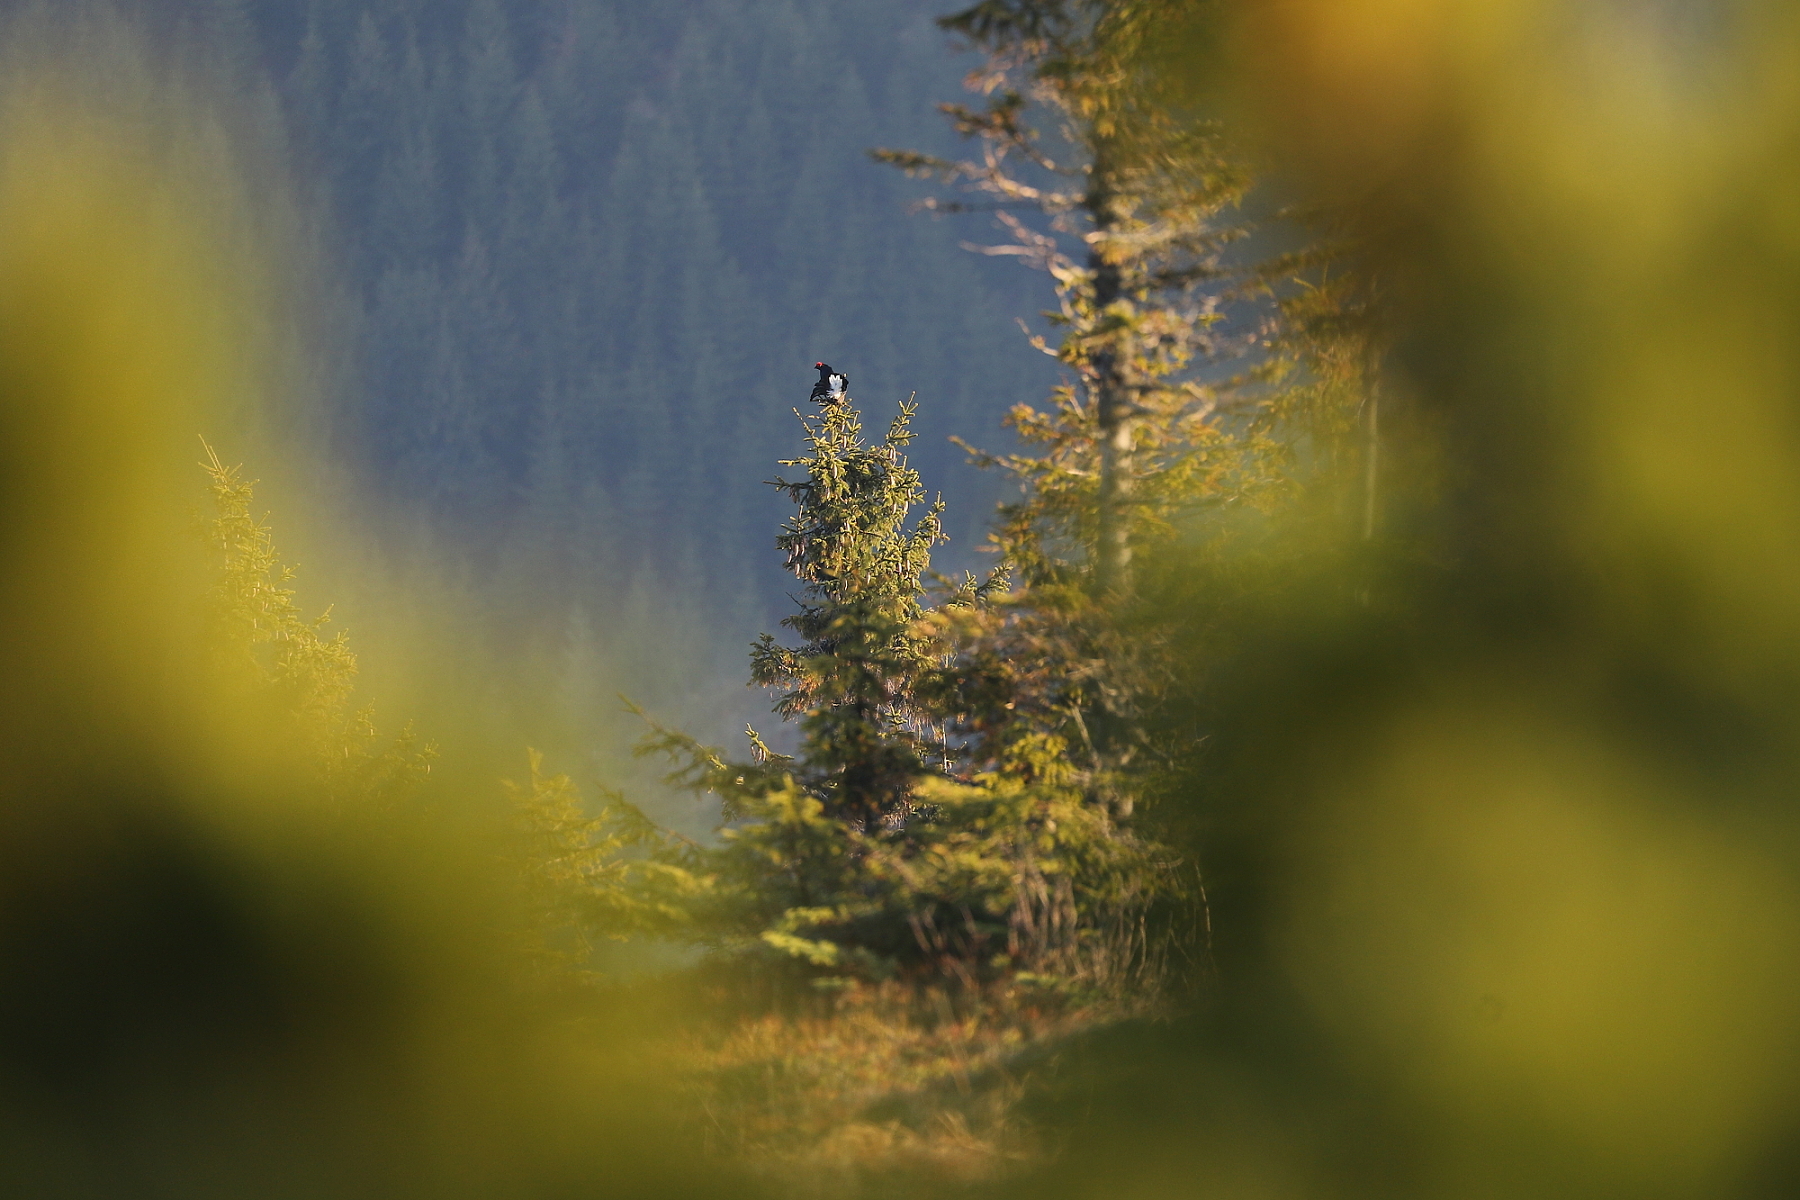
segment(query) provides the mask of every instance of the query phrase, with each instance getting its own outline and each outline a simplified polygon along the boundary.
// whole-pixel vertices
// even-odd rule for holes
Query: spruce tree
[[[921,629],[931,548],[941,540],[941,499],[912,521],[924,494],[919,474],[905,462],[915,404],[905,401],[879,442],[865,438],[856,404],[847,396],[805,420],[805,453],[781,465],[804,468],[805,478],[772,480],[797,506],[776,540],[789,571],[804,584],[797,611],[782,622],[802,639],[788,647],[765,633],[752,648],[751,684],[779,691],[773,710],[799,726],[796,754],[777,754],[750,728],[751,761],[732,761],[684,734],[654,726],[639,752],[670,754],[680,765],[670,781],[721,797],[724,845],[718,851],[694,851],[682,865],[720,885],[708,895],[715,909],[700,922],[727,950],[751,950],[865,976],[888,976],[918,951],[908,920],[915,905],[903,880],[881,866],[894,855],[906,858],[918,835],[920,780],[954,768],[941,720],[921,701],[939,661]]]
[[[689,877],[712,882],[695,893],[697,933],[731,955],[800,966],[823,980],[907,977],[975,983],[1001,976],[1045,975],[1116,987],[1141,981],[1153,952],[1140,935],[1147,910],[1170,887],[1169,857],[1089,801],[1061,746],[1042,739],[1017,749],[1004,770],[984,769],[968,751],[976,715],[1002,705],[986,663],[957,656],[945,632],[987,613],[1006,579],[998,572],[952,585],[929,574],[930,550],[943,539],[941,500],[911,519],[925,495],[918,475],[904,459],[915,405],[906,402],[879,442],[865,438],[856,405],[847,397],[805,423],[805,452],[782,465],[804,468],[804,478],[772,480],[796,505],[776,541],[790,572],[805,585],[786,624],[801,640],[791,647],[766,634],[752,650],[752,684],[777,690],[776,712],[799,725],[795,754],[778,754],[751,728],[751,759],[738,762],[677,732],[656,727],[641,750],[671,754],[680,765],[671,780],[723,799],[722,845],[673,855]]]
[[[923,771],[947,767],[949,753],[938,721],[918,702],[919,679],[936,665],[926,640],[917,632],[932,546],[943,540],[940,498],[909,528],[909,512],[925,498],[919,475],[905,461],[915,403],[905,402],[880,442],[865,441],[855,403],[847,397],[805,424],[807,453],[781,465],[805,468],[804,480],[773,480],[797,505],[777,541],[788,570],[804,584],[799,611],[781,622],[803,639],[798,647],[785,647],[764,633],[752,651],[752,684],[783,691],[774,710],[800,723],[802,778],[830,815],[860,830],[900,826],[911,812],[911,784]]]

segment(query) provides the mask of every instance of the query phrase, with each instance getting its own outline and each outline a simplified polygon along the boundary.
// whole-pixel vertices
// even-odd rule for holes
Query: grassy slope
[[[1115,1004],[1089,1003],[1015,989],[952,1000],[946,993],[888,986],[819,997],[785,1011],[716,1011],[690,1028],[674,1051],[709,1152],[764,1176],[783,1197],[864,1197],[914,1196],[992,1181],[1044,1161],[1056,1139],[1024,1116],[1030,1101],[1051,1086],[1061,1065],[1061,1049],[1075,1038],[1136,1015]]]

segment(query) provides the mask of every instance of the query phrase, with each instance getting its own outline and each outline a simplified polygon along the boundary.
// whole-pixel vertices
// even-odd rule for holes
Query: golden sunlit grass
[[[675,1061],[704,1124],[702,1138],[708,1152],[765,1176],[783,1196],[915,1196],[926,1188],[991,1183],[1047,1161],[1055,1140],[1027,1116],[1031,1100],[1051,1084],[1059,1068],[1060,1048],[1073,1036],[1137,1015],[1118,1003],[1087,1003],[1019,990],[952,999],[944,993],[887,985],[854,989],[815,1001],[800,1012],[718,1013],[696,1026],[675,1050]]]

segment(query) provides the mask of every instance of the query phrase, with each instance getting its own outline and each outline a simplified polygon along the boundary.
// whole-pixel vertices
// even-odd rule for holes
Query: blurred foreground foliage
[[[111,17],[60,4],[6,17],[0,39],[0,405],[0,761],[0,1193],[47,1198],[681,1195],[744,1191],[684,1154],[660,1072],[632,1055],[656,1021],[646,1005],[589,995],[578,1010],[552,990],[522,986],[516,932],[525,922],[513,878],[496,863],[492,797],[463,796],[434,770],[429,807],[405,785],[424,768],[420,747],[373,736],[348,695],[353,659],[297,608],[240,481],[221,469],[209,539],[194,537],[193,435],[223,425],[258,378],[278,264],[259,257],[254,193],[225,122],[198,121],[195,94]]]
[[[1796,1187],[1796,826],[1795,508],[1796,440],[1795,279],[1796,26],[1789,5],[1569,5],[1528,0],[1212,5],[1149,51],[1185,109],[1232,120],[1292,189],[1357,242],[1356,270],[1381,284],[1380,500],[1368,537],[1324,502],[1172,546],[1145,603],[1171,621],[1172,690],[1159,718],[1190,735],[1165,780],[1209,883],[1219,982],[1195,1014],[1164,1027],[1110,1031],[1077,1056],[1072,1107],[1096,1116],[1079,1144],[1020,1194],[1335,1196],[1784,1196]]]
[[[293,589],[283,586],[295,578],[296,568],[280,563],[271,529],[253,508],[254,482],[242,479],[241,468],[224,466],[213,447],[202,442],[214,513],[206,521],[205,538],[217,556],[217,580],[213,593],[211,645],[246,688],[280,695],[316,751],[323,785],[337,802],[366,806],[393,803],[428,777],[436,747],[419,743],[410,722],[395,738],[385,740],[377,733],[372,706],[350,708],[358,664],[344,632],[324,637],[331,610],[309,619],[302,615]]]
[[[504,783],[521,827],[516,862],[526,878],[533,919],[525,934],[528,947],[554,972],[590,968],[597,940],[639,937],[677,937],[689,934],[695,919],[695,901],[709,892],[708,880],[675,861],[682,843],[615,792],[606,794],[599,814],[588,816],[579,789],[567,774],[546,775],[539,752],[531,749],[526,783]]]

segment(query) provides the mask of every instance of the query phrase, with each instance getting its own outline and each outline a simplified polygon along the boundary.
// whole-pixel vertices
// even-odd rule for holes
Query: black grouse
[[[815,365],[820,374],[820,378],[815,384],[809,397],[812,401],[820,403],[841,403],[845,400],[848,377],[846,373],[836,372],[826,363],[818,361]]]

